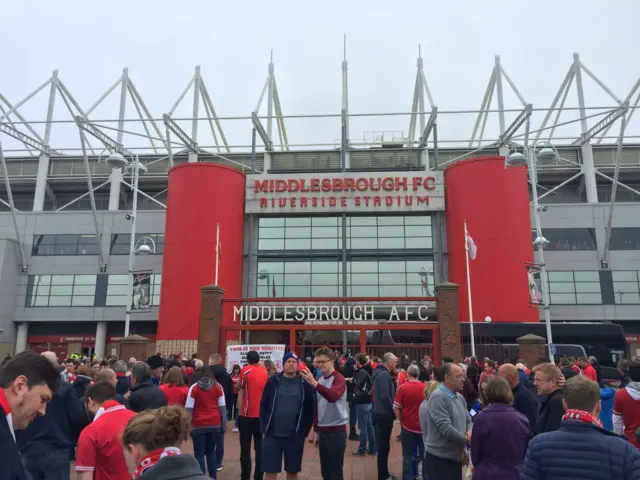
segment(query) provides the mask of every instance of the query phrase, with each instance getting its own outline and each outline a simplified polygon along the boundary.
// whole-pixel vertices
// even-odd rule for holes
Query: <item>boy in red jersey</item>
[[[640,442],[636,434],[640,426],[640,361],[636,360],[632,360],[629,364],[628,369],[628,375],[630,380],[627,386],[617,391],[614,398],[613,419],[614,432],[620,435],[624,435],[627,440],[637,448],[640,449]]]
[[[116,393],[115,386],[108,382],[98,381],[89,387],[85,393],[85,405],[88,412],[93,415],[93,422],[81,432],[78,442],[76,457],[77,480],[119,480],[130,478],[125,459],[120,438],[129,421],[136,414],[116,401]]]
[[[253,437],[255,453],[255,465],[254,480],[262,480],[263,476],[261,468],[262,435],[260,423],[260,402],[264,389],[269,377],[265,368],[259,365],[260,359],[258,352],[252,350],[248,352],[246,358],[248,363],[240,372],[238,403],[240,414],[238,422],[240,441],[241,480],[249,480],[251,475],[251,441]]]

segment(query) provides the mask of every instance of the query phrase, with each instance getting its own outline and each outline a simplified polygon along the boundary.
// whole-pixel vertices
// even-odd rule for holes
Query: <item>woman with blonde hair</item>
[[[266,369],[269,376],[270,377],[278,373],[278,372],[272,360],[268,359],[264,360],[264,368]]]
[[[191,419],[189,415],[181,406],[167,406],[159,409],[143,411],[131,418],[123,433],[122,438],[125,459],[129,470],[135,480],[202,480],[209,479],[201,471],[200,467],[194,457],[180,452],[180,447],[187,437],[191,429]]]
[[[427,406],[430,395],[436,390],[440,387],[441,383],[436,380],[431,380],[425,383],[424,394],[424,398],[423,402],[419,405],[419,419],[421,430],[422,438],[426,448],[427,432]],[[423,460],[422,472],[426,472],[426,466],[425,462],[426,458],[426,454]]]
[[[186,402],[189,389],[184,380],[184,375],[180,367],[175,366],[170,368],[165,377],[164,382],[159,387],[166,397],[168,405],[177,405],[184,406]]]

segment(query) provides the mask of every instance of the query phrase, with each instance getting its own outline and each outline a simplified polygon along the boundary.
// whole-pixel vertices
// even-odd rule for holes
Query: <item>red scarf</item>
[[[573,409],[568,409],[563,416],[563,420],[570,420],[579,421],[585,423],[589,423],[597,426],[603,428],[601,421],[596,417],[590,413],[584,411]]]
[[[5,416],[10,414],[11,412],[10,406],[2,388],[0,388],[0,407],[3,411]]]
[[[143,472],[157,463],[161,458],[171,456],[177,456],[181,454],[181,452],[178,448],[174,447],[166,447],[168,448],[160,449],[156,450],[148,454],[142,461],[135,470],[133,478],[136,479],[140,478]]]

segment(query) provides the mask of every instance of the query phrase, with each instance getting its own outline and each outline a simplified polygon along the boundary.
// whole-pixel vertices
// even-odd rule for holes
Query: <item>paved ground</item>
[[[360,457],[353,455],[358,446],[358,442],[348,442],[347,449],[345,454],[344,473],[345,480],[377,480],[376,458],[372,456]],[[230,422],[228,431],[225,435],[224,471],[218,472],[217,480],[238,480],[240,476],[240,457],[238,433],[231,432],[232,425]],[[302,480],[321,480],[318,448],[314,447],[311,443],[307,442],[303,459],[302,470],[298,478]],[[399,426],[396,424],[391,444],[391,452],[389,458],[391,473],[400,478],[402,471],[401,464],[402,460],[400,443],[395,441],[395,437],[399,432]],[[192,453],[192,446],[190,441],[184,445],[183,450],[188,453]],[[72,473],[71,480],[76,480],[76,476]],[[280,478],[285,478],[283,473]]]

